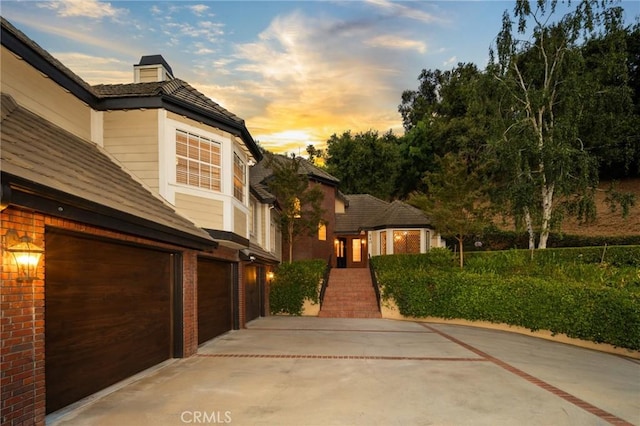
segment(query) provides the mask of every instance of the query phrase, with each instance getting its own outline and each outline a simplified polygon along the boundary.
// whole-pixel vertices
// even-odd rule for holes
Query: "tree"
[[[486,186],[483,178],[476,165],[470,163],[468,159],[460,155],[449,153],[442,157],[437,158],[438,171],[426,173],[424,180],[427,186],[427,193],[413,193],[408,202],[424,211],[430,218],[435,229],[442,235],[453,235],[458,242],[460,255],[459,259],[461,269],[464,264],[464,252],[463,245],[465,237],[481,231],[487,223],[485,219],[486,199]]]
[[[324,150],[316,148],[313,144],[309,144],[306,148],[306,151],[308,155],[308,161],[315,165],[319,159],[322,162],[324,158],[325,154]]]
[[[421,180],[425,172],[435,171],[433,156],[443,156],[448,153],[455,153],[466,157],[475,162],[482,156],[488,139],[497,132],[496,113],[498,102],[495,98],[497,81],[489,74],[481,71],[473,64],[460,63],[450,71],[430,70],[423,70],[420,76],[420,86],[417,91],[404,91],[402,98],[403,103],[399,106],[407,131],[400,141],[402,174],[396,186],[400,197],[406,196],[412,191],[421,190]]]
[[[268,188],[275,196],[281,210],[279,225],[286,243],[288,243],[289,251],[288,261],[291,262],[293,258],[293,249],[295,238],[300,235],[309,234],[316,231],[322,220],[323,211],[321,206],[324,196],[323,192],[317,185],[311,184],[308,176],[301,172],[300,163],[305,160],[294,155],[288,157],[267,153],[267,167],[272,170],[272,175],[267,181]]]
[[[353,135],[350,131],[346,131],[340,136],[333,134],[327,142],[326,170],[340,180],[340,189],[348,194],[368,193],[382,199],[388,200],[392,199],[396,189],[395,184],[397,174],[401,172],[399,167],[400,155],[398,140],[390,131],[380,136],[377,131],[371,130]]]
[[[640,59],[640,25],[633,30],[617,26],[589,41],[581,49],[585,64],[584,75],[585,83],[589,88],[582,96],[582,110],[579,126],[579,136],[586,149],[598,158],[599,175],[601,179],[616,179],[640,174],[640,135],[637,129],[640,128],[640,108],[638,96],[637,78]]]
[[[523,219],[530,237],[530,249],[535,246],[535,232],[539,233],[538,248],[546,248],[547,241],[555,216],[558,197],[571,201],[572,210],[578,217],[589,219],[595,211],[593,197],[598,181],[596,158],[587,151],[579,138],[579,126],[582,101],[581,96],[588,91],[583,77],[585,64],[578,45],[586,36],[592,36],[597,29],[611,30],[621,23],[621,9],[607,7],[608,1],[581,0],[575,9],[553,22],[558,0],[538,0],[534,3],[528,0],[517,0],[513,15],[518,19],[517,34],[513,30],[513,23],[508,12],[503,14],[503,26],[497,38],[497,62],[490,65],[497,80],[501,82],[506,95],[502,109],[505,126],[503,137],[495,146],[502,174],[513,184],[508,196],[512,210]],[[529,39],[517,40],[516,34],[525,35],[530,24],[534,27]],[[496,52],[492,51],[491,56],[494,63]]]

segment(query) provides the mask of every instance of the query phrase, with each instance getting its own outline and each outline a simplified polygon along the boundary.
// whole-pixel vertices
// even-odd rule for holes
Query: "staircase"
[[[365,268],[333,268],[331,270],[322,306],[318,316],[326,318],[381,318],[381,317],[372,283],[369,269]]]

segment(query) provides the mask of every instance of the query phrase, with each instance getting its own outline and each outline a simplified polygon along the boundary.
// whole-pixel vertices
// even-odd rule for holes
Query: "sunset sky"
[[[402,132],[401,118],[397,110],[403,89],[417,89],[419,72],[423,69],[450,69],[459,62],[473,62],[483,68],[488,59],[488,50],[499,30],[503,10],[513,8],[514,1],[423,1],[393,2],[386,0],[349,1],[114,1],[78,0],[56,1],[3,1],[0,6],[3,16],[89,83],[127,83],[133,81],[133,65],[144,55],[161,54],[172,67],[175,77],[183,79],[230,111],[243,118],[254,139],[270,151],[303,153],[309,143],[321,149],[332,134],[349,130],[356,132],[369,130]],[[632,23],[640,13],[640,1],[623,1],[627,22]]]

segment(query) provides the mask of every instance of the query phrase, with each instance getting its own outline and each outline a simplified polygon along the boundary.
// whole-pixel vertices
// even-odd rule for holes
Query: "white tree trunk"
[[[530,213],[528,208],[524,206],[524,218],[529,238],[529,249],[534,251],[535,247],[535,235],[533,227],[533,225]]]
[[[540,238],[538,246],[539,249],[546,249],[547,245],[547,241],[550,233],[551,218],[553,207],[553,203],[554,185],[548,185],[544,184],[546,185],[542,185],[542,222],[541,227]]]

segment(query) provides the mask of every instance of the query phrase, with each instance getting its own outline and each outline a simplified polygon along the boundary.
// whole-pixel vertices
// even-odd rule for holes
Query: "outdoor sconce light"
[[[20,282],[31,282],[37,278],[37,268],[41,257],[44,252],[44,249],[33,243],[33,239],[26,234],[21,237],[17,237],[17,232],[13,230],[9,230],[5,236],[5,240],[12,241],[7,244],[6,251],[10,253],[18,269],[18,276],[17,280]]]
[[[273,271],[269,271],[267,274],[267,278],[270,282],[271,281],[273,280],[275,275]]]

